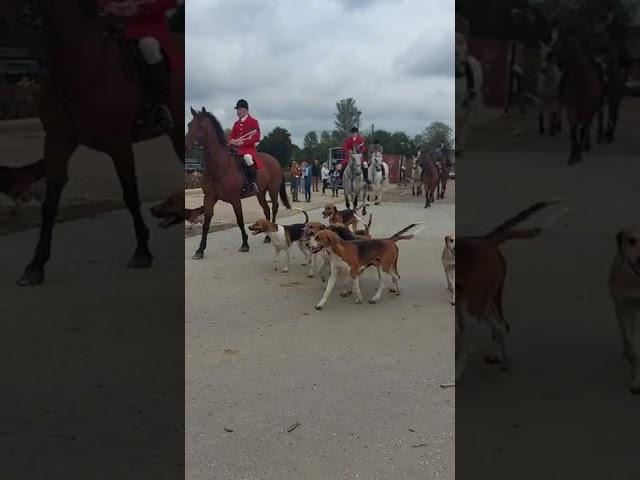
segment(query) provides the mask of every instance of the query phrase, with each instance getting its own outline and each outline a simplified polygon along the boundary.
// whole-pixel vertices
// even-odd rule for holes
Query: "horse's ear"
[[[204,106],[203,105],[201,112],[202,113],[206,113],[206,110]]]
[[[190,107],[190,111],[193,116],[196,116],[197,114],[197,112],[192,108],[194,107]]]

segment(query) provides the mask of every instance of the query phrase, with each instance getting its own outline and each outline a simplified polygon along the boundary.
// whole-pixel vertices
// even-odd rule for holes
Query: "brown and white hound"
[[[334,287],[340,273],[345,273],[350,276],[352,288],[347,287],[341,296],[349,296],[354,290],[356,295],[356,303],[362,303],[362,296],[359,283],[360,274],[369,266],[376,266],[379,280],[377,292],[369,301],[372,305],[380,299],[384,286],[382,271],[391,276],[393,284],[388,290],[399,295],[400,291],[398,281],[400,277],[397,268],[399,252],[396,242],[413,238],[413,235],[402,235],[417,224],[412,224],[387,239],[379,239],[347,241],[342,239],[333,231],[326,229],[322,230],[310,240],[310,245],[315,253],[323,249],[329,251],[331,272],[323,297],[315,308],[321,310],[326,303]]]
[[[326,204],[322,214],[324,218],[327,218],[330,224],[342,225],[346,227],[351,227],[354,232],[356,233],[358,221],[365,223],[363,219],[358,216],[355,210],[339,210],[335,204]]]
[[[632,377],[629,391],[634,394],[640,394],[640,228],[630,228],[618,232],[616,236],[617,246],[617,251],[611,266],[609,281],[609,290],[614,306],[620,329],[623,349],[622,354],[632,365]]]
[[[461,257],[455,268],[456,344],[456,379],[460,378],[471,350],[468,318],[467,313],[471,316],[488,322],[492,332],[492,339],[498,343],[499,352],[486,357],[487,361],[500,364],[502,369],[508,369],[511,365],[512,358],[507,342],[507,334],[510,327],[503,313],[502,298],[507,268],[507,263],[499,249],[500,245],[511,239],[528,239],[536,237],[542,232],[541,228],[517,229],[512,228],[527,219],[535,213],[562,200],[550,200],[550,201],[538,202],[507,220],[487,234],[480,237],[462,237],[456,240],[456,254]]]

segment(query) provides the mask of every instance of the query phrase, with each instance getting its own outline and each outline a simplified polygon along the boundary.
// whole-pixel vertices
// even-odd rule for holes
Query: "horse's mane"
[[[215,116],[210,112],[203,112],[212,124],[217,137],[219,141],[222,145],[226,145],[226,137],[223,129],[221,125]]]

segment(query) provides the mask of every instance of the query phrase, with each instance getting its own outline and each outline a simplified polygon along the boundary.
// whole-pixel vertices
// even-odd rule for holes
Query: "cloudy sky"
[[[186,113],[190,119],[189,107],[208,107],[227,129],[236,118],[233,107],[239,98],[247,99],[252,114],[260,120],[263,136],[278,125],[291,131],[293,142],[301,146],[304,133],[310,130],[333,130],[335,105],[340,98],[353,97],[362,113],[360,129],[374,127],[391,131],[400,130],[412,135],[420,133],[430,121],[442,121],[453,126],[454,110],[453,52],[454,48],[454,0],[187,0],[186,5]]]

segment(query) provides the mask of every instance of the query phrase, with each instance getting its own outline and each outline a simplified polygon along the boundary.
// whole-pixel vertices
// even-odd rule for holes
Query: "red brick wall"
[[[389,168],[389,178],[387,179],[389,183],[398,183],[400,175],[400,163],[401,155],[391,154],[383,154],[384,161],[388,164]]]

